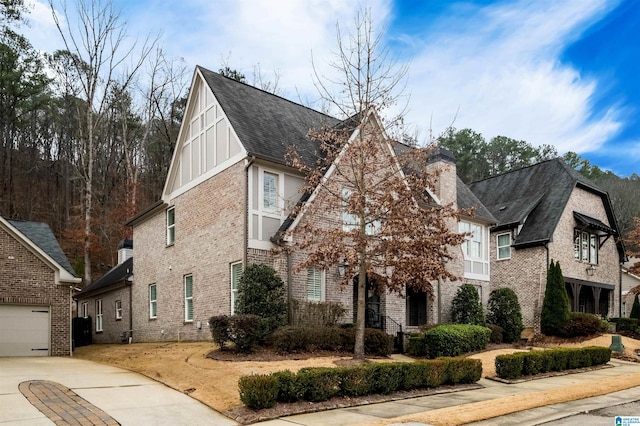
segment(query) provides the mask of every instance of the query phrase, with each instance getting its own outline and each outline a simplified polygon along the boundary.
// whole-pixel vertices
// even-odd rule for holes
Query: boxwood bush
[[[317,402],[340,396],[355,397],[378,393],[386,394],[398,391],[422,388],[432,388],[444,385],[474,383],[481,379],[482,365],[480,360],[461,358],[441,358],[434,360],[422,360],[411,363],[370,363],[353,367],[335,368],[303,368],[296,374],[286,371],[277,372],[270,375],[254,375],[240,377],[239,384],[241,401],[250,408],[257,409],[272,407],[276,402],[291,402],[303,400]]]
[[[601,320],[595,315],[586,313],[572,312],[569,315],[569,320],[562,329],[559,334],[565,337],[571,337],[588,336],[597,333],[601,330]]]
[[[634,331],[638,328],[639,324],[639,320],[635,318],[610,318],[609,321],[615,323],[616,323],[616,331]]]
[[[540,351],[519,352],[512,354],[497,356],[495,361],[496,373],[499,377],[506,379],[514,379],[524,375],[532,375],[554,371],[561,371],[569,369],[590,367],[588,366],[605,364],[610,360],[611,354],[611,349],[603,347],[586,347],[584,348],[563,348]]]
[[[296,327],[288,326],[277,329],[268,339],[268,344],[278,351],[283,353],[312,352],[317,350],[340,351],[352,351],[355,343],[355,328],[333,327]],[[387,356],[393,352],[393,337],[381,330],[373,329],[365,329],[365,353],[374,356]]]
[[[452,357],[474,351],[485,349],[492,334],[492,330],[486,327],[474,325],[462,324],[449,324],[438,326],[430,329],[424,333],[421,337],[417,336],[409,337],[408,353],[413,356],[425,356],[431,358],[435,358],[445,356]]]

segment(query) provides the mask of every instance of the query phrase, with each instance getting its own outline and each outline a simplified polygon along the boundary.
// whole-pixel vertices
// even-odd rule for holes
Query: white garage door
[[[50,332],[49,307],[35,306],[5,305],[0,305],[0,356],[48,356],[49,352],[49,340]]]

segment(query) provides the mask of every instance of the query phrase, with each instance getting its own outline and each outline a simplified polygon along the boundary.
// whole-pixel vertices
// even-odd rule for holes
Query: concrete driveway
[[[0,425],[52,425],[55,416],[63,416],[96,417],[96,412],[110,420],[99,424],[142,425],[146,424],[163,425],[236,425],[237,423],[184,394],[139,374],[122,369],[79,359],[58,357],[39,357],[27,358],[10,357],[0,359]],[[71,409],[74,404],[78,409]]]

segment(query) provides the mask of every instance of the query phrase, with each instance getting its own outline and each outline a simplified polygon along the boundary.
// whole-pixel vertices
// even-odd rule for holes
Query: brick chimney
[[[445,148],[439,147],[435,147],[431,153],[427,166],[427,172],[433,172],[438,171],[440,174],[435,183],[434,193],[439,199],[443,205],[451,203],[457,209],[457,175],[455,158],[452,152]]]

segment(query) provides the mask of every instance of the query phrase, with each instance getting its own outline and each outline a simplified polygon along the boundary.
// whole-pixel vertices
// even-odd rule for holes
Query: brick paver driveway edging
[[[26,381],[19,384],[19,390],[27,399],[30,403],[57,425],[103,425],[114,426],[121,424],[100,409],[87,401],[68,388],[56,382],[40,380]]]

